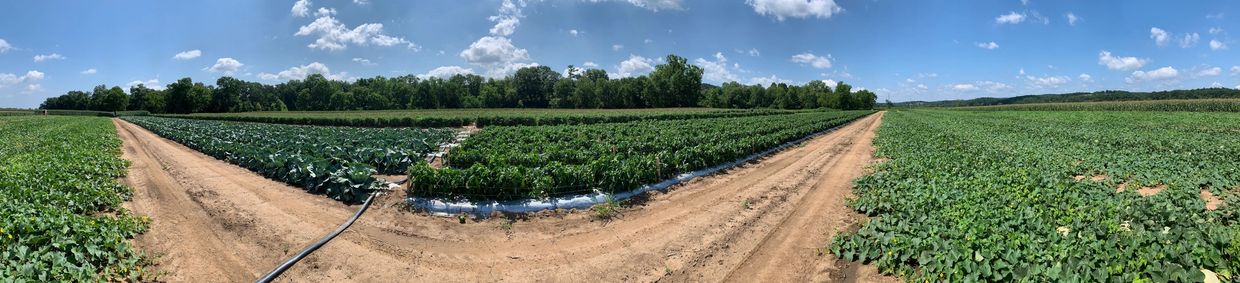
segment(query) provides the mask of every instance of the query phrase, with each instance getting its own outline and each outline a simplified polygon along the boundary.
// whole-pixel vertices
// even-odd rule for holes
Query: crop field
[[[595,191],[616,192],[634,189],[643,184],[661,181],[680,174],[729,162],[848,122],[868,114],[873,111],[837,111],[833,112],[810,112],[786,115],[663,121],[652,121],[576,126],[533,126],[489,127],[468,139],[446,157],[448,168],[436,169],[423,164],[410,168],[411,194],[419,196],[476,199],[506,199],[537,198]]]
[[[913,281],[999,281],[1072,282],[1085,281],[1132,282],[1203,281],[1203,268],[1228,281],[1240,275],[1240,239],[1236,226],[1240,186],[1240,113],[1142,112],[1048,112],[898,111],[888,113],[875,141],[876,155],[890,160],[875,166],[873,174],[857,179],[851,207],[871,217],[858,231],[838,235],[827,247],[842,259],[876,263],[880,269]]]
[[[1240,99],[1193,99],[1189,100],[1163,100],[1129,101],[1084,102],[1062,103],[1042,103],[1020,104],[985,106],[963,107],[952,108],[959,110],[1013,111],[1154,111],[1185,112],[1240,112]]]
[[[282,125],[242,122],[216,121],[150,117],[126,117],[125,119],[157,134],[224,161],[247,168],[264,176],[299,186],[312,193],[320,193],[341,201],[358,201],[371,192],[377,181],[372,174],[400,174],[454,135],[455,131],[448,129],[376,128],[354,128]]]
[[[654,109],[442,109],[418,110],[339,111],[314,111],[215,113],[203,113],[160,116],[180,118],[239,121],[305,125],[336,126],[390,127],[452,127],[473,124],[479,126],[506,125],[551,125],[609,123],[645,120],[668,120],[773,115],[794,113],[786,110],[760,110],[693,108],[658,108]]]
[[[41,282],[64,281],[95,281],[144,280],[146,270],[141,268],[143,258],[127,240],[146,229],[147,218],[131,216],[120,204],[130,195],[130,189],[116,180],[126,172],[127,162],[120,158],[121,143],[109,119],[92,117],[55,117],[15,116],[0,118],[0,234],[0,278],[15,278]]]

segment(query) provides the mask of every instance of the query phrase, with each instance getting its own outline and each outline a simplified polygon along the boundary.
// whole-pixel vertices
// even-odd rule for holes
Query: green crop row
[[[964,107],[952,108],[959,110],[978,110],[995,111],[1010,110],[1033,111],[1162,111],[1185,112],[1240,112],[1240,99],[1194,99],[1192,100],[1166,100],[1132,101],[1081,102],[1065,103],[1052,103],[1018,104],[986,106]]]
[[[5,282],[136,281],[145,279],[141,255],[129,244],[129,239],[147,228],[147,218],[130,216],[120,203],[132,192],[116,180],[126,173],[127,163],[120,158],[121,143],[111,122],[106,118],[80,117],[12,116],[0,118],[0,276]]]
[[[793,112],[781,110],[731,110],[700,108],[669,108],[667,109],[579,110],[557,109],[471,109],[425,110],[363,111],[282,112],[210,113],[203,113],[183,115],[159,115],[166,117],[212,120],[238,121],[283,124],[332,126],[375,127],[455,127],[473,124],[480,126],[551,125],[611,123],[651,120],[672,120],[729,117],[738,117],[788,114]]]
[[[891,160],[874,166],[874,173],[855,180],[856,197],[849,206],[871,217],[858,231],[841,233],[828,245],[832,253],[844,259],[877,263],[880,270],[915,281],[1076,282],[1201,282],[1204,268],[1233,281],[1240,270],[1240,242],[1236,227],[1240,205],[1240,113],[1143,112],[1046,112],[898,111],[887,114],[875,140],[876,155]],[[1224,204],[1213,211],[1205,207],[1206,194],[1219,197]]]
[[[128,117],[124,118],[157,134],[224,161],[244,167],[268,177],[301,187],[312,193],[322,193],[341,201],[361,201],[373,188],[378,180],[371,176],[377,173],[394,174],[405,172],[410,165],[437,149],[439,145],[452,138],[455,131],[448,129],[376,128],[353,128],[281,125],[256,123],[196,120],[155,117]]]
[[[720,165],[849,122],[873,111],[835,111],[752,117],[699,119],[672,121],[644,121],[623,123],[583,125],[489,127],[467,139],[460,147],[452,150],[446,158],[447,168],[435,169],[422,162],[410,168],[410,194],[417,196],[493,200],[540,198],[595,191],[612,192],[632,190],[644,184],[666,180],[679,174]]]

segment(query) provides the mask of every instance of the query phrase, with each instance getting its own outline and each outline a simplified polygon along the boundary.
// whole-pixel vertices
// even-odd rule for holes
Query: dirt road
[[[831,236],[861,219],[844,205],[853,178],[861,176],[872,158],[871,140],[882,116],[881,112],[761,160],[718,175],[701,178],[663,193],[656,193],[624,209],[620,218],[606,222],[595,219],[590,213],[546,213],[513,220],[495,218],[459,224],[456,219],[415,214],[400,209],[401,195],[383,196],[353,227],[287,272],[280,280],[300,282],[347,281],[388,282],[430,281],[451,282],[505,281],[598,282],[768,281],[772,282],[839,281],[893,281],[897,279],[875,275],[874,267],[845,264],[823,251]],[[152,229],[134,241],[143,250],[161,255],[158,268],[172,273],[162,278],[171,281],[252,281],[301,248],[335,228],[357,208],[274,181],[181,146],[125,121],[115,120],[124,144],[124,157],[133,163],[125,182],[135,188],[134,200],[126,205],[135,212],[153,217]]]

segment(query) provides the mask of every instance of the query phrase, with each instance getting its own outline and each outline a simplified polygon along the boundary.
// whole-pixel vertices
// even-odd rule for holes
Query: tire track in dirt
[[[856,216],[842,201],[849,194],[851,181],[870,163],[872,134],[882,118],[879,112],[797,146],[721,174],[696,179],[664,193],[652,193],[623,210],[620,218],[606,223],[587,213],[548,212],[516,218],[513,223],[506,219],[473,220],[461,225],[454,219],[410,213],[400,209],[403,191],[383,196],[353,227],[293,268],[280,279],[291,281],[549,281],[553,282],[614,281],[819,281],[832,279],[822,275],[854,272],[873,276],[873,267],[861,266],[842,270],[831,256],[812,251],[826,245],[830,235],[852,224]],[[292,253],[331,230],[357,208],[278,183],[161,138],[137,126],[118,120],[117,126],[125,145],[125,158],[134,163],[126,183],[136,188],[131,210],[153,217],[152,230],[134,240],[141,249],[165,254],[159,267],[174,272],[169,281],[249,281],[265,272]],[[892,278],[864,277],[868,281]]]

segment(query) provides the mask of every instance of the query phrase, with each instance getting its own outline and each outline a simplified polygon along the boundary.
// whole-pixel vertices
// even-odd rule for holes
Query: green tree
[[[689,107],[698,105],[698,97],[703,69],[687,63],[687,59],[674,55],[669,55],[665,58],[666,63],[657,65],[653,72],[649,74],[654,92],[650,94],[648,102],[654,107]]]
[[[553,93],[555,83],[561,77],[559,73],[546,66],[535,66],[522,68],[513,73],[512,80],[515,87],[518,107],[524,107],[539,108],[547,106],[549,96]]]

